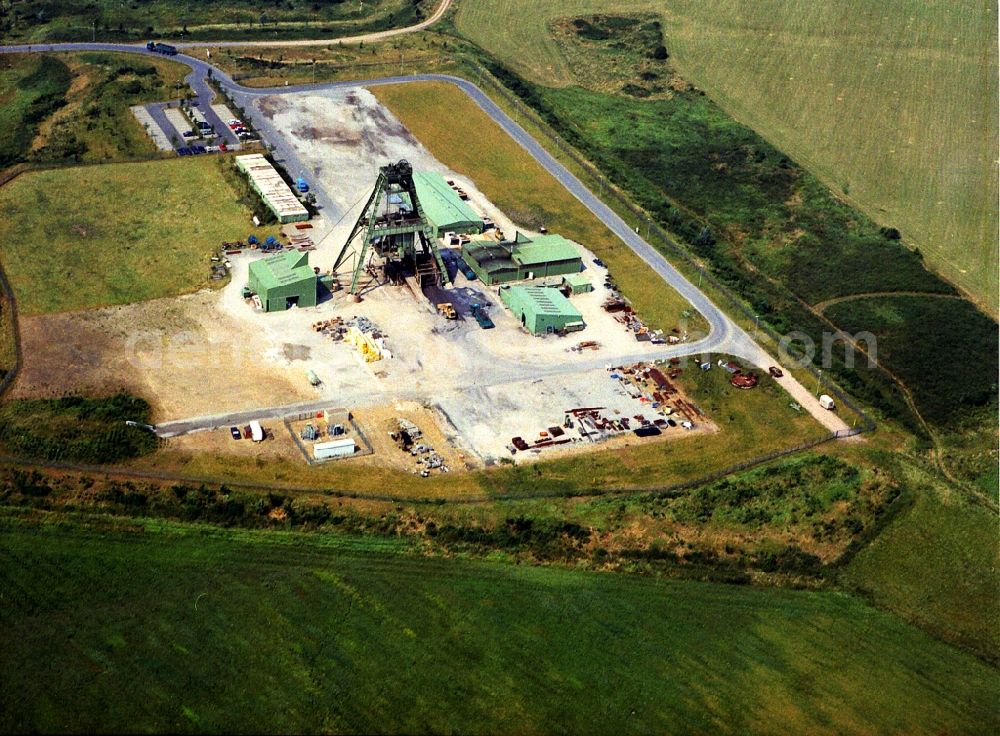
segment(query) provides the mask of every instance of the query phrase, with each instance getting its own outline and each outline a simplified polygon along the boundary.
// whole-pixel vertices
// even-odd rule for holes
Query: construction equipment
[[[457,320],[458,316],[456,311],[452,303],[439,303],[437,306],[438,311],[448,320]]]
[[[396,163],[381,167],[374,189],[336,259],[332,270],[336,272],[349,260],[353,260],[350,293],[356,296],[361,275],[369,266],[369,249],[374,247],[374,252],[384,260],[383,268],[387,279],[402,281],[400,277],[405,270],[412,269],[422,287],[427,280],[437,286],[450,281],[448,271],[437,247],[434,227],[427,219],[416,192],[411,165],[405,159]]]

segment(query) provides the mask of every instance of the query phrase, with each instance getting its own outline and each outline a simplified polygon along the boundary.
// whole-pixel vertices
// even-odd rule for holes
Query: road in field
[[[763,370],[778,363],[699,289],[673,267],[665,257],[643,239],[471,81],[447,75],[429,74],[356,81],[323,83],[260,89],[245,87],[235,82],[224,72],[203,60],[182,54],[172,58],[192,68],[186,80],[195,92],[203,109],[209,112],[214,93],[207,81],[210,76],[241,106],[249,110],[255,99],[264,96],[416,82],[441,81],[456,85],[617,236],[648,264],[666,283],[691,303],[709,323],[709,334],[706,338],[664,350],[667,357],[712,353],[726,353],[743,359]],[[822,408],[815,396],[787,371],[779,382],[797,402],[829,431],[848,431],[849,427],[839,416]],[[291,171],[306,168],[284,136],[262,114],[253,119],[259,131]],[[249,412],[237,414],[195,418],[161,425],[160,432],[171,434],[214,428],[235,422]],[[69,43],[30,46],[32,51],[114,51],[150,55],[144,47],[126,44]],[[312,188],[325,215],[332,222],[342,214],[320,185]],[[273,416],[301,410],[299,405],[256,409],[252,416]],[[26,45],[0,47],[0,54],[25,52],[30,49]],[[536,367],[524,365],[522,369],[537,375]],[[508,381],[526,377],[508,374]],[[567,372],[554,368],[551,373]],[[578,365],[569,370],[580,371]]]

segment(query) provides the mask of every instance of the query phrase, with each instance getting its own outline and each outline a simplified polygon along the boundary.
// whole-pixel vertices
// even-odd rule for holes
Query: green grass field
[[[524,733],[579,732],[845,733],[849,732],[982,733],[996,729],[1000,679],[993,668],[847,596],[661,581],[648,578],[413,557],[400,542],[322,535],[241,532],[137,520],[88,525],[65,518],[41,526],[6,515],[0,520],[0,669],[8,675],[0,696],[0,728],[6,731],[210,731],[445,732],[486,730]]]
[[[831,3],[727,0],[709,4],[693,1],[629,0],[614,4],[614,12],[654,12],[662,18],[667,49],[682,75],[708,91],[729,113],[799,161],[879,223],[900,228],[908,245],[917,246],[937,270],[995,311],[998,305],[997,126],[997,18],[995,5],[969,2],[929,4],[920,0],[885,3],[874,0],[837,0]],[[588,85],[575,71],[549,26],[555,19],[612,10],[600,0],[463,0],[455,21],[460,32],[529,78],[550,86]]]
[[[243,239],[251,226],[249,210],[236,202],[236,195],[225,182],[215,156],[198,159],[174,159],[144,163],[90,166],[26,173],[0,189],[0,259],[10,281],[22,314],[68,311],[145,300],[188,292],[209,285],[209,257],[223,241]]]
[[[373,87],[372,91],[437,158],[456,171],[472,178],[479,189],[516,222],[536,229],[542,225],[581,243],[605,261],[625,295],[631,299],[637,309],[652,325],[668,330],[680,324],[682,312],[692,309],[687,302],[657,277],[647,265],[616,237],[557,181],[552,177],[461,91],[447,82]],[[687,329],[692,333],[705,328],[700,315],[687,321]],[[442,109],[452,110],[452,115],[440,115]]]

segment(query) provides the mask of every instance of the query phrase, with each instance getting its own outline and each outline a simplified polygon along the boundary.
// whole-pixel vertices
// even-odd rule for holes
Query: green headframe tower
[[[372,193],[337,257],[333,268],[335,272],[348,262],[352,272],[350,293],[357,296],[362,272],[369,268],[371,259],[376,255],[382,259],[382,266],[386,279],[392,283],[400,283],[411,272],[421,287],[429,283],[440,286],[449,280],[448,271],[437,248],[435,227],[427,218],[417,194],[411,165],[404,160],[380,168],[379,175]]]

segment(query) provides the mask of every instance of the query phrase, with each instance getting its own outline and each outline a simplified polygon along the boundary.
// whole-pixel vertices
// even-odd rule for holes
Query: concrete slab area
[[[143,105],[136,105],[129,108],[135,117],[145,130],[158,149],[162,151],[172,151],[173,147],[168,134],[164,132],[159,123],[158,124]]]

